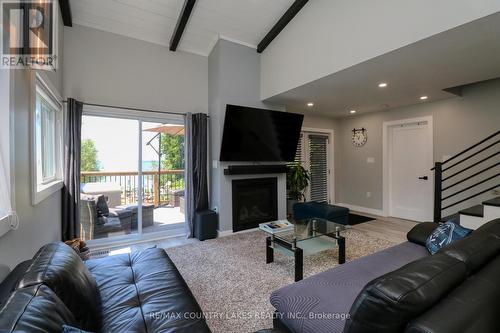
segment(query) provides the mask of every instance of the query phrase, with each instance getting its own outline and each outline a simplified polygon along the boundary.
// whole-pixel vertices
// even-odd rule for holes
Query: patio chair
[[[132,220],[132,212],[127,210],[119,209],[110,209],[106,217],[100,214],[97,207],[96,199],[91,196],[82,196],[80,202],[80,237],[86,240],[105,238],[109,237],[111,233],[116,233],[120,232],[124,234],[128,234],[131,232]]]
[[[154,225],[154,210],[155,208],[153,204],[149,204],[143,203],[142,206],[142,224],[143,228],[149,227]],[[134,204],[126,205],[117,206],[116,208],[121,210],[125,210],[131,212],[132,216],[132,220],[131,224],[132,226],[132,230],[136,230],[138,227],[138,205]]]

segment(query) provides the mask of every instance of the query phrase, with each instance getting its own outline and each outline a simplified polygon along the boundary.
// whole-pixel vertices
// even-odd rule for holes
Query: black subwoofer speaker
[[[208,239],[216,238],[217,236],[218,216],[216,212],[209,210],[202,210],[204,211],[199,211],[195,213],[194,220],[194,234],[196,238],[202,241]]]

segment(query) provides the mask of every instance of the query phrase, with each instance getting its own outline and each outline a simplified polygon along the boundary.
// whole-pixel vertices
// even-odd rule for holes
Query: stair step
[[[481,204],[485,205],[490,206],[500,207],[500,196],[497,197],[486,201],[485,201]]]
[[[459,213],[463,215],[471,216],[480,217],[482,218],[484,215],[484,209],[483,205],[478,205],[474,206],[464,210],[461,210]]]
[[[441,218],[441,222],[447,222],[451,220],[453,222],[460,225],[460,214],[458,213],[445,217]]]

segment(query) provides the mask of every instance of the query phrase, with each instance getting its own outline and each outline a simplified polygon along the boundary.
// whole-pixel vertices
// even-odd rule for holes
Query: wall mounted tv
[[[220,156],[220,161],[244,161],[248,162],[257,161],[292,161],[294,160],[303,120],[303,115],[299,114],[283,112],[232,105],[227,105]]]

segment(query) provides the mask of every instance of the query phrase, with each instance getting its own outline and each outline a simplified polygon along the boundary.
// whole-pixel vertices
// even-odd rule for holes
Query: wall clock
[[[353,132],[352,137],[352,142],[355,147],[360,147],[367,143],[367,131],[365,128],[357,129],[355,128],[351,131]]]

